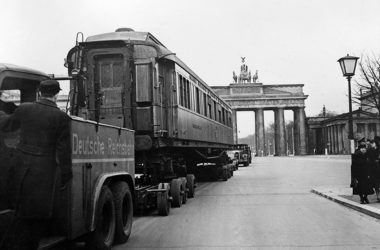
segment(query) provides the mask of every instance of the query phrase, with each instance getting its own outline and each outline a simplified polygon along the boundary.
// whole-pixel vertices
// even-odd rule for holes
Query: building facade
[[[348,128],[349,112],[332,117],[307,117],[308,145],[308,154],[350,154],[348,134]],[[368,139],[372,139],[376,136],[380,136],[380,119],[378,114],[365,111],[359,108],[353,112],[353,126],[354,140],[357,141],[363,138]]]

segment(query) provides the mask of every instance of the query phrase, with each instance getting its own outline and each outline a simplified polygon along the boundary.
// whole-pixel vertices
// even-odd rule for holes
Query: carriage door
[[[95,101],[95,105],[97,110],[98,121],[102,123],[123,127],[131,127],[130,122],[130,105],[130,87],[128,83],[129,82],[127,78],[129,71],[128,61],[124,59],[122,54],[109,54],[105,55],[98,55],[94,56],[95,72],[94,78],[95,88],[95,93],[97,93],[97,97]],[[125,115],[125,121],[123,120]]]

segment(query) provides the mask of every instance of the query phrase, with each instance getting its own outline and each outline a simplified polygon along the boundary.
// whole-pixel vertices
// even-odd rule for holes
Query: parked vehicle
[[[239,164],[241,164],[245,166],[248,166],[252,161],[251,149],[250,148],[247,144],[234,144],[236,145],[232,145],[231,148],[232,149],[241,151],[240,155]]]
[[[239,159],[241,159],[241,151],[239,150],[228,150],[227,152],[227,156],[228,155],[230,159],[230,163],[234,166],[234,171],[238,170],[239,163]]]

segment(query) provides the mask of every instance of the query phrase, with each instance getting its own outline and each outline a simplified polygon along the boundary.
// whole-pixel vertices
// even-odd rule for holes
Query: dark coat
[[[4,131],[12,131],[20,129],[20,140],[17,146],[19,156],[13,160],[12,177],[14,187],[11,191],[16,200],[16,209],[20,217],[33,218],[51,218],[54,199],[55,190],[62,183],[57,183],[57,179],[68,181],[72,175],[70,153],[70,119],[68,115],[58,109],[55,103],[47,99],[43,99],[33,103],[24,103],[20,105],[12,115],[3,115],[0,119],[0,129]]]
[[[373,187],[378,188],[380,187],[380,166],[379,159],[380,151],[378,148],[374,149],[375,148],[369,148],[367,152],[369,163],[369,165],[371,169],[371,178]]]
[[[371,169],[368,158],[367,153],[364,154],[360,152],[356,152],[356,153],[352,155],[352,178],[356,179],[357,181],[357,185],[353,187],[353,194],[359,195],[362,194],[366,195],[373,194],[374,192],[371,181],[370,177],[371,175]]]

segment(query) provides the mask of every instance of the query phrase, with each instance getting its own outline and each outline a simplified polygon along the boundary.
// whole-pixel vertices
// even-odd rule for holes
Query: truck
[[[114,126],[88,120],[70,115],[71,163],[73,177],[65,190],[56,193],[52,222],[52,232],[40,242],[40,248],[51,247],[64,241],[69,241],[83,237],[90,249],[110,249],[113,243],[123,243],[127,241],[131,233],[135,191],[135,183],[134,176],[135,168],[134,131],[118,126]],[[31,102],[37,100],[40,81],[50,79],[49,75],[42,72],[24,67],[8,64],[0,64],[0,89],[6,102],[13,102],[17,105],[24,102]],[[14,132],[0,132],[0,160],[1,164],[0,185],[0,190],[6,190],[6,181],[9,176],[13,158],[17,156],[18,131]],[[4,192],[0,198],[0,209],[5,214],[13,209],[4,204]],[[4,215],[2,221],[10,223]],[[4,235],[5,229],[0,231]]]
[[[216,94],[200,77],[161,42],[149,32],[142,32],[127,28],[121,28],[113,32],[89,36],[85,40],[82,33],[78,31],[74,47],[68,51],[64,64],[67,68],[68,77],[56,77],[32,70],[3,64],[3,74],[19,73],[12,78],[3,77],[0,83],[0,89],[18,91],[20,102],[37,100],[39,81],[50,78],[70,81],[70,89],[65,110],[71,117],[71,135],[72,151],[71,158],[74,176],[70,186],[57,200],[57,210],[53,218],[58,226],[51,242],[84,238],[91,249],[110,249],[113,243],[122,243],[127,241],[131,232],[133,211],[157,209],[159,215],[168,216],[172,207],[180,207],[195,195],[196,179],[202,175],[215,180],[227,180],[233,175],[233,167],[226,153],[233,142],[232,119],[232,108]],[[16,150],[4,145],[1,150]],[[17,146],[17,136],[13,139]]]
[[[252,161],[252,156],[250,147],[246,144],[234,144],[236,145],[232,145],[230,149],[232,150],[236,150],[240,151],[239,154],[238,164],[242,164],[244,166],[248,166]]]

